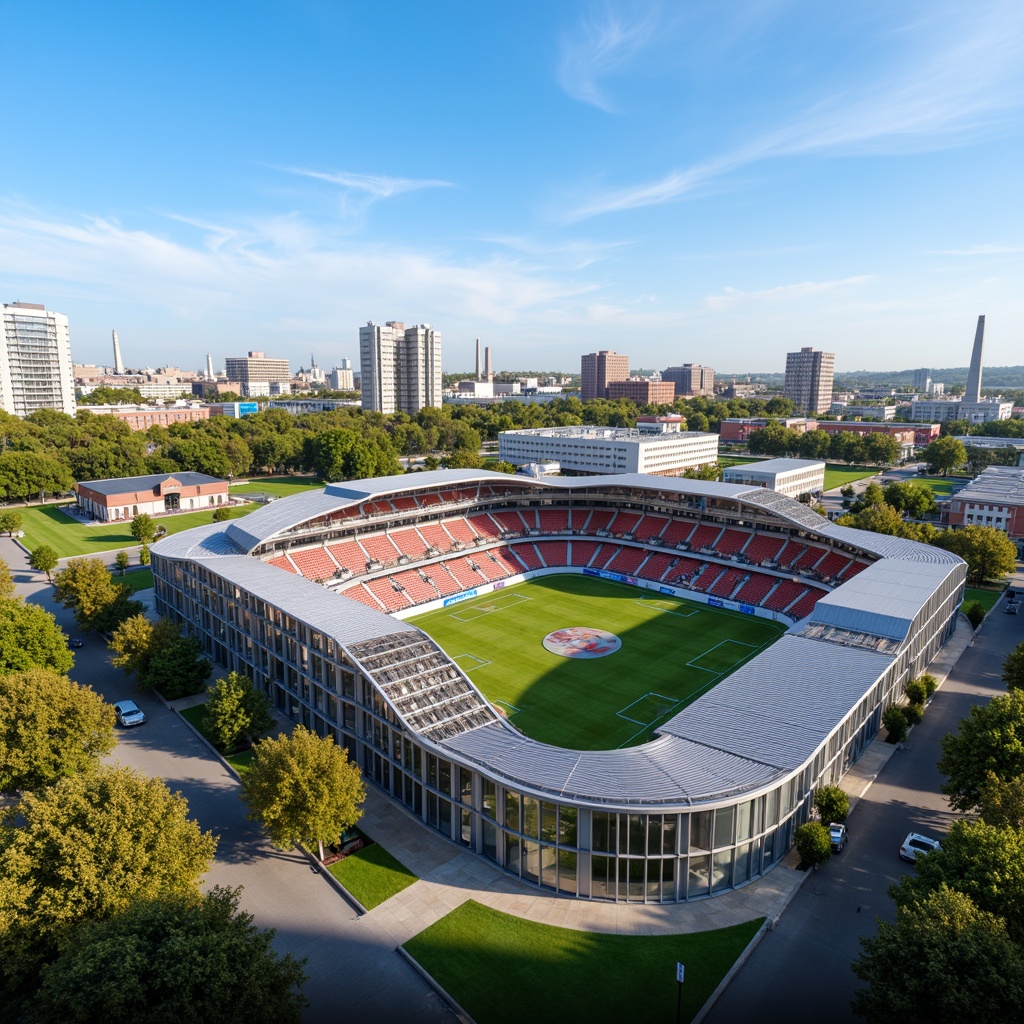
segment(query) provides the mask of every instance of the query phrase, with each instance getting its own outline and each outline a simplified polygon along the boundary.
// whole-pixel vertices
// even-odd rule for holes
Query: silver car
[[[143,724],[146,720],[146,716],[134,701],[130,700],[117,701],[114,705],[117,721],[123,727],[129,727]]]

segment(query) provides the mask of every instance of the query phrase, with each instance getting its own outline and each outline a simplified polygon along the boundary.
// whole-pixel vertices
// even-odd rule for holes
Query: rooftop
[[[956,493],[955,499],[968,501],[1018,505],[1024,504],[1024,467],[991,466],[986,469],[976,478]]]
[[[195,486],[224,483],[219,478],[196,472],[180,472],[169,474],[154,474],[142,476],[89,481],[80,481],[79,485],[101,494],[119,494],[149,490],[155,490],[162,484],[168,480],[174,479],[184,486]]]

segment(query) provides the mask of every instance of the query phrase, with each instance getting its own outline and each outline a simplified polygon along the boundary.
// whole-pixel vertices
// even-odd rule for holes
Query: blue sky
[[[837,371],[967,365],[977,314],[987,313],[986,364],[1024,364],[1024,4],[994,0],[835,4],[778,0],[499,4],[270,0],[214,4],[0,0],[5,39],[0,88],[5,130],[0,163],[0,299],[41,302],[70,316],[75,361],[111,362],[110,330],[117,327],[127,364],[195,367],[252,349],[330,368],[346,355],[358,364],[358,326],[370,319],[433,323],[443,333],[445,371],[471,369],[476,336],[492,347],[495,367],[578,370],[580,353],[606,347],[629,354],[633,368],[703,361],[721,373],[783,370],[786,352],[805,344],[837,352]]]

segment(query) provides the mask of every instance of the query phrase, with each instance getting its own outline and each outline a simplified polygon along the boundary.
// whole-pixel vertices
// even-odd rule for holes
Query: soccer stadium
[[[820,784],[837,782],[879,730],[882,713],[924,669],[954,629],[964,590],[966,564],[939,548],[833,525],[801,503],[763,488],[643,475],[534,479],[484,471],[449,470],[339,483],[274,502],[248,516],[166,537],[151,549],[158,610],[198,637],[218,667],[246,673],[288,717],[345,746],[368,779],[422,824],[527,882],[571,897],[631,902],[675,902],[711,896],[762,876],[787,852]]]

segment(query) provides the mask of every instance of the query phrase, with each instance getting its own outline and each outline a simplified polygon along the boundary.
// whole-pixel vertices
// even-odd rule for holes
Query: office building
[[[441,333],[428,324],[415,325],[408,328],[402,322],[392,321],[378,326],[371,321],[359,330],[361,407],[365,411],[376,411],[384,413],[403,412],[414,415],[424,407],[440,408],[442,402],[441,385]]]
[[[931,368],[920,368],[914,371],[912,385],[914,391],[920,393],[930,393],[932,387]]]
[[[828,412],[832,402],[833,381],[835,354],[804,346],[800,351],[787,354],[784,388],[785,397],[794,402],[797,410],[814,415]]]
[[[74,417],[76,408],[68,319],[64,314],[47,311],[43,305],[15,301],[2,307],[2,346],[0,350],[0,409],[17,416],[24,417],[40,409],[55,409]]]
[[[662,380],[674,383],[676,396],[699,395],[712,396],[714,393],[714,372],[713,368],[697,364],[687,363],[680,366],[669,367],[662,371]]]
[[[952,527],[972,525],[990,526],[1005,531],[1010,539],[1018,543],[1024,541],[1024,467],[990,466],[965,487],[955,493],[950,500],[949,522]]]
[[[642,378],[632,378],[625,380],[610,381],[607,386],[606,397],[611,400],[624,399],[630,400],[638,405],[657,404],[670,404],[675,400],[676,390],[674,383],[663,381],[652,381]]]
[[[818,496],[823,492],[826,463],[817,461],[785,458],[779,458],[729,467],[723,470],[723,482],[763,487],[793,498],[799,498],[804,495]]]
[[[269,394],[269,390],[254,385],[268,384],[272,382],[288,385],[290,390],[291,373],[287,359],[267,358],[263,352],[250,351],[246,357],[229,357],[225,359],[225,375],[230,380],[240,382],[242,397],[260,394]]]
[[[629,380],[629,357],[612,351],[602,350],[596,353],[584,354],[581,358],[581,400],[600,399],[607,398],[607,387],[611,382]]]

